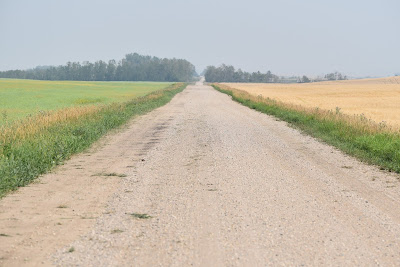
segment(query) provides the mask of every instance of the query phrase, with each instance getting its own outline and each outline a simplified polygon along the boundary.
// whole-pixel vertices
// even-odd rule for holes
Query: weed
[[[120,175],[114,172],[112,173],[103,173],[102,176],[110,177],[113,176],[118,176]]]
[[[125,231],[119,229],[115,229],[111,231],[111,234],[121,233]]]
[[[127,177],[127,175],[125,174],[120,174],[113,172],[111,173],[98,173],[91,176],[98,176],[113,177]]]
[[[75,248],[74,247],[70,247],[70,250],[69,248],[68,253],[71,253],[75,251]]]
[[[135,213],[131,213],[130,215],[136,218],[141,219],[149,219],[153,217],[147,214]]]
[[[68,206],[66,205],[60,205],[56,207],[61,209],[65,208],[68,208]]]
[[[96,219],[96,217],[90,216],[81,216],[81,219]]]
[[[0,233],[0,237],[9,237],[11,236],[3,233]]]

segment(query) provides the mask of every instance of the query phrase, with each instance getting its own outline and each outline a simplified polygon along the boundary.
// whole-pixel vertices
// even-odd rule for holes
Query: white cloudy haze
[[[121,0],[105,1],[65,0],[61,1],[47,0],[0,0],[0,70],[31,68],[40,65],[57,65],[64,64],[68,61],[87,61],[121,59],[125,54],[133,52],[161,57],[173,57],[186,59],[193,63],[199,72],[208,65],[230,64],[248,71],[270,71],[280,75],[317,75],[337,70],[352,76],[385,76],[400,72],[400,31],[399,0],[284,0],[276,1],[248,0],[244,1],[224,0],[205,0],[201,1],[179,0],[157,0],[135,1]]]

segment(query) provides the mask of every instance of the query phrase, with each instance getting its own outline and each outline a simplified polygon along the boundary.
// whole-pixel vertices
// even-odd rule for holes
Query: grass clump
[[[291,124],[308,134],[338,148],[348,154],[356,157],[368,163],[378,165],[382,169],[395,172],[400,173],[400,132],[395,130],[384,124],[375,122],[362,115],[358,116],[352,116],[341,113],[339,107],[334,111],[327,110],[306,108],[301,106],[288,104],[259,96],[252,95],[244,91],[235,89],[222,85],[213,84],[212,86],[217,90],[231,96],[233,100],[258,111],[274,116]]]
[[[135,218],[142,219],[149,219],[153,217],[147,214],[135,213],[133,213],[129,214]]]
[[[52,112],[45,112],[35,117],[29,117],[25,120],[8,125],[0,126],[0,198],[8,191],[14,190],[29,183],[40,175],[46,173],[55,166],[60,164],[74,154],[83,151],[109,131],[124,124],[134,116],[141,115],[146,113],[169,102],[174,96],[185,88],[187,84],[177,83],[165,89],[154,92],[142,97],[138,97],[128,102],[103,105],[98,105],[69,108]]]

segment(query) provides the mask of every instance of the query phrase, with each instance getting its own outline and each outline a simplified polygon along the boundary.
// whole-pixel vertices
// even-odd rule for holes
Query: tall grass
[[[64,109],[52,112],[43,112],[35,116],[10,124],[2,125],[0,129],[0,198],[7,192],[27,184],[40,175],[47,172],[52,168],[67,159],[73,154],[80,152],[87,148],[94,142],[110,130],[122,125],[134,116],[143,114],[163,105],[170,101],[174,96],[185,88],[186,84],[178,83],[167,88],[124,103],[116,103],[102,106],[96,105]]]
[[[244,91],[235,89],[219,84],[214,84],[213,87],[220,92],[230,95],[232,99],[246,106],[261,112],[271,115],[288,122],[305,132],[338,148],[348,154],[356,157],[366,162],[380,166],[383,169],[400,173],[400,132],[384,124],[375,122],[366,118],[365,116],[351,116],[341,113],[339,108],[333,111],[307,108],[297,105],[293,105],[258,96],[252,95]]]

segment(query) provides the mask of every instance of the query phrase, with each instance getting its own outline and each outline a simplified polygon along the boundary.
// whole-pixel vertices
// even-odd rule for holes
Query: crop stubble
[[[263,84],[257,83],[223,83],[232,88],[246,91],[254,95],[259,95],[287,103],[298,105],[309,108],[319,108],[329,110],[336,110],[336,107],[340,108],[340,111],[349,115],[360,115],[362,114],[378,123],[383,122],[394,128],[400,129],[400,77],[388,77],[390,78],[369,79],[338,81],[332,81],[311,83],[299,84],[279,84],[267,83]]]

